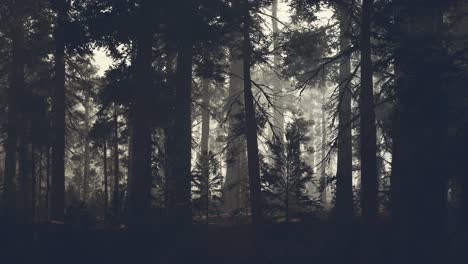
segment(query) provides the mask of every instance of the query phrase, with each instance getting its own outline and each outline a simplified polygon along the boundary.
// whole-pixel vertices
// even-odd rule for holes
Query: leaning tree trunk
[[[20,13],[21,1],[16,1],[13,8],[14,12],[14,21],[12,29],[12,57],[11,70],[10,85],[8,93],[8,116],[7,135],[5,147],[5,164],[3,194],[5,210],[5,214],[8,221],[14,221],[16,206],[16,186],[15,182],[17,157],[18,129],[18,107],[21,91],[24,90],[24,66],[25,62],[24,45],[24,27],[22,15]]]
[[[152,70],[152,59],[153,33],[151,30],[151,1],[143,0],[139,9],[140,16],[140,22],[137,29],[137,39],[136,43],[137,47],[137,53],[135,61],[135,76],[136,84],[134,92],[132,108],[133,146],[132,169],[130,181],[130,185],[128,205],[128,224],[130,229],[141,229],[149,225],[150,217],[150,201],[151,179],[151,120],[147,110],[151,108]]]
[[[361,88],[359,101],[360,121],[360,147],[361,169],[361,202],[362,216],[365,227],[361,254],[363,258],[363,263],[375,263],[375,232],[374,228],[378,217],[378,184],[377,163],[376,130],[374,106],[373,85],[373,74],[371,54],[371,16],[373,0],[364,0],[362,5],[361,26],[360,46],[361,54]]]
[[[346,5],[339,8],[340,16],[340,47],[341,53],[345,54],[340,63],[339,76],[339,99],[338,108],[339,116],[338,133],[336,187],[336,199],[335,206],[337,219],[347,222],[351,220],[353,212],[352,172],[352,154],[351,111],[351,89],[349,85],[351,81],[350,64],[350,54],[345,53],[350,47],[349,32],[349,28],[351,24],[348,8]]]
[[[55,32],[55,78],[54,96],[52,101],[53,115],[54,120],[53,124],[54,128],[54,139],[52,149],[52,168],[50,204],[50,219],[61,221],[64,219],[65,199],[65,113],[65,39],[66,31],[65,26],[67,19],[67,10],[68,8],[66,0],[56,1],[57,15],[57,20]]]
[[[247,152],[248,158],[248,166],[249,184],[252,220],[253,225],[257,231],[261,228],[263,220],[263,213],[261,187],[260,177],[259,160],[257,136],[257,128],[256,113],[252,89],[251,74],[250,70],[252,58],[251,54],[252,50],[250,39],[250,26],[251,20],[248,1],[246,0],[243,3],[243,7],[242,14],[244,19],[242,28],[243,42],[243,61],[244,95],[246,126]]]

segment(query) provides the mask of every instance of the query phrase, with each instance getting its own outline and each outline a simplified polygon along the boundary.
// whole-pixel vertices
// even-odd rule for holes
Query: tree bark
[[[118,107],[116,104],[114,107],[114,115],[113,117],[114,127],[114,175],[112,201],[112,205],[116,213],[119,214],[120,210],[120,185],[119,187],[120,179],[119,156],[119,135],[118,112]]]
[[[30,155],[31,163],[31,186],[30,205],[31,209],[30,222],[33,224],[36,216],[36,196],[37,194],[36,189],[37,185],[36,178],[37,177],[36,170],[36,149],[34,143],[32,143],[31,146],[31,157]]]
[[[164,200],[165,216],[167,217],[169,214],[170,195],[169,194],[170,182],[172,178],[172,169],[174,162],[175,153],[173,153],[174,147],[174,116],[175,114],[174,107],[171,107],[168,112],[168,124],[164,128],[164,191]],[[166,65],[166,73],[171,83],[174,83],[176,73],[177,53],[175,49],[169,48],[167,52]],[[170,97],[170,101],[175,103],[175,87],[172,87]]]
[[[443,25],[442,3],[419,1],[412,2],[398,1],[397,22],[400,37],[395,56],[398,71],[397,88],[397,103],[394,133],[392,175],[392,201],[397,252],[395,263],[443,263],[447,256],[446,239],[447,195],[448,182],[447,151],[448,103],[445,74],[447,62],[446,51],[441,40]],[[430,151],[426,148],[430,142]]]
[[[321,188],[321,193],[320,195],[322,203],[326,206],[328,202],[328,197],[327,193],[328,181],[326,173],[326,152],[327,132],[327,128],[325,104],[325,95],[326,87],[325,82],[323,77],[321,87],[322,91],[321,110],[321,157],[320,166]]]
[[[150,19],[152,15],[151,10],[151,1],[143,0],[140,7],[139,24],[137,29],[137,53],[135,63],[135,72],[136,86],[134,90],[132,109],[133,145],[132,169],[130,183],[128,210],[128,228],[142,230],[150,224],[150,201],[151,179],[151,121],[148,111],[151,105],[150,101],[152,85],[152,45],[153,35]]]
[[[56,7],[57,15],[55,35],[55,75],[54,80],[55,84],[52,105],[54,113],[53,117],[54,135],[54,139],[52,149],[52,169],[50,202],[50,217],[52,220],[63,221],[64,217],[65,201],[65,115],[65,31],[65,24],[67,20],[67,14],[68,10],[67,1],[61,0],[56,2]]]
[[[243,38],[243,62],[244,94],[244,98],[246,121],[246,133],[247,145],[248,165],[249,185],[251,204],[252,224],[257,231],[261,228],[263,221],[263,213],[261,187],[260,177],[259,160],[257,136],[257,131],[256,112],[254,102],[254,97],[252,91],[251,73],[250,70],[252,58],[251,57],[250,29],[249,27],[251,20],[249,9],[249,4],[247,0],[243,1],[242,13],[244,21],[243,22],[242,32]]]
[[[32,219],[32,176],[33,178],[32,146],[29,135],[30,128],[30,124],[29,119],[26,113],[25,108],[22,109],[21,123],[19,137],[19,162],[20,186],[21,202],[18,208],[20,212],[21,216],[21,222],[26,224],[31,223]],[[23,97],[25,101],[27,96],[26,94]]]
[[[276,75],[276,73],[273,73],[273,79],[272,88],[273,86],[275,96],[273,101],[274,107],[273,111],[274,111],[273,117],[274,119],[274,128],[273,132],[274,136],[282,142],[284,141],[285,128],[284,125],[284,111],[283,92],[282,85],[280,84],[280,80]],[[279,34],[277,13],[278,9],[278,0],[273,0],[272,5],[272,22],[273,44],[273,48],[275,52],[273,58],[273,66],[276,68],[280,67],[280,56],[276,53],[278,48],[278,34]]]
[[[228,142],[226,153],[226,177],[223,189],[223,208],[226,212],[231,213],[239,212],[245,206],[246,198],[245,200],[246,192],[245,191],[247,170],[246,161],[246,146],[245,135],[241,133],[243,125],[244,100],[243,96],[243,82],[242,78],[243,72],[243,62],[241,56],[241,51],[242,35],[238,32],[234,32],[233,35],[234,40],[230,49],[231,56],[229,84],[229,96],[227,102],[228,124],[228,134],[227,138]]]
[[[172,223],[176,223],[184,229],[191,226],[192,220],[191,193],[191,158],[192,122],[191,118],[192,86],[192,67],[193,47],[192,32],[186,28],[185,23],[183,24],[179,21],[176,26],[177,33],[179,34],[177,46],[178,50],[176,76],[176,95],[177,103],[175,107],[174,132],[174,153],[178,153],[174,157],[174,162],[172,170],[172,178],[169,183],[169,193],[171,197],[169,201],[169,218]],[[181,6],[179,11],[186,21],[191,21],[192,13],[192,3],[190,1]]]
[[[107,145],[106,140],[104,137],[103,144],[103,163],[104,183],[104,219],[108,220],[107,219],[108,211],[108,203],[109,199],[108,190],[108,174],[107,155]]]
[[[51,164],[51,159],[50,154],[51,150],[49,144],[50,143],[47,143],[46,150],[46,183],[45,202],[45,207],[46,217],[48,221],[50,218],[49,207],[50,209],[50,184]]]
[[[39,214],[41,213],[42,203],[42,192],[43,172],[43,158],[44,146],[41,146],[39,150],[39,156],[38,165],[39,163],[38,170],[38,175],[37,194],[37,200],[36,205],[39,209]],[[40,215],[37,217],[41,217],[41,215]]]
[[[209,213],[210,191],[209,185],[210,181],[209,147],[210,125],[210,92],[209,81],[203,78],[202,83],[202,123],[201,146],[201,155],[202,169],[201,178],[203,182],[201,184],[201,188],[202,198],[205,202],[206,210],[206,221],[208,224]]]
[[[373,5],[373,0],[363,0],[361,19],[360,47],[361,55],[361,88],[359,101],[360,123],[360,147],[361,169],[361,206],[363,223],[365,227],[361,254],[363,263],[375,263],[376,259],[375,244],[375,226],[378,216],[378,184],[377,163],[376,130],[374,106],[373,83],[373,69],[371,55],[371,17]]]
[[[340,63],[340,70],[339,74],[340,90],[338,109],[339,113],[337,157],[336,190],[336,200],[335,207],[337,219],[347,222],[351,220],[353,213],[352,171],[352,154],[351,111],[351,89],[349,84],[351,75],[350,69],[351,65],[350,60],[350,56],[345,56]],[[339,7],[340,17],[340,50],[343,52],[350,48],[349,31],[351,24],[348,7]]]
[[[84,142],[84,158],[83,179],[82,183],[83,189],[83,191],[81,199],[85,202],[87,202],[89,198],[89,173],[90,163],[89,142],[89,138],[88,136],[90,128],[90,104],[89,100],[90,100],[88,93],[86,91],[85,97],[84,108],[85,112],[84,119],[84,135],[85,135],[83,140]]]
[[[16,175],[17,151],[18,137],[18,113],[20,96],[24,88],[24,66],[25,62],[24,45],[24,24],[22,15],[20,11],[21,5],[21,1],[15,1],[15,4],[13,8],[14,21],[12,29],[12,57],[10,83],[8,94],[8,113],[7,117],[8,121],[6,142],[5,147],[5,165],[3,193],[4,197],[5,214],[8,221],[14,222],[16,211],[16,185],[15,181]]]

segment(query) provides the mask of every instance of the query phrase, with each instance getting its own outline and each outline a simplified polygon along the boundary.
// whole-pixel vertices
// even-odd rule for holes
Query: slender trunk
[[[173,177],[172,176],[172,170],[174,159],[175,154],[173,153],[174,139],[174,110],[172,106],[168,112],[168,123],[164,130],[164,191],[164,202],[165,216],[167,217],[169,213],[170,195],[169,196],[170,181]],[[173,84],[175,79],[176,61],[177,55],[174,49],[170,48],[167,52],[166,65],[166,69],[168,78]],[[172,87],[170,97],[171,101],[175,102],[175,87]]]
[[[42,195],[43,169],[43,156],[44,146],[41,146],[39,149],[39,155],[38,166],[39,164],[38,171],[38,175],[37,194],[37,201],[35,205],[36,206],[37,206],[39,210],[38,214],[39,214],[38,218],[42,217],[42,213],[41,215],[42,209]]]
[[[257,231],[261,228],[263,220],[263,213],[261,187],[260,179],[259,160],[257,136],[257,131],[256,112],[254,102],[254,97],[252,91],[251,74],[250,70],[251,64],[251,56],[250,29],[249,27],[251,20],[248,1],[244,1],[242,13],[244,19],[242,28],[243,42],[243,57],[244,98],[246,122],[246,132],[247,146],[248,164],[249,186],[251,202],[251,207],[252,221],[253,225]]]
[[[274,111],[273,117],[274,119],[274,128],[273,132],[275,137],[277,137],[282,143],[284,140],[284,136],[285,132],[284,125],[284,113],[283,109],[284,107],[282,86],[280,83],[279,77],[278,79],[275,72],[274,75],[272,86],[274,90],[275,97],[273,101],[274,107],[273,111]],[[273,43],[273,47],[275,51],[273,58],[273,66],[276,68],[280,67],[280,57],[277,52],[278,47],[279,49],[278,40],[278,34],[279,34],[277,13],[278,9],[278,0],[273,0],[272,7],[272,23]]]
[[[32,207],[31,209],[32,201],[32,178],[33,174],[32,171],[33,167],[31,157],[32,159],[32,152],[30,139],[29,134],[30,128],[28,119],[25,115],[24,111],[21,120],[22,125],[20,128],[19,145],[20,149],[19,156],[19,162],[20,184],[20,194],[21,200],[20,207],[18,208],[21,212],[22,218],[23,223],[30,223],[32,219]]]
[[[290,198],[289,200],[290,194],[289,178],[289,174],[290,172],[288,167],[286,170],[286,187],[285,194],[286,192],[285,201],[285,215],[286,223],[289,223],[289,210]]]
[[[373,69],[371,55],[371,14],[373,6],[373,0],[364,0],[362,5],[361,26],[360,46],[361,52],[361,87],[359,104],[360,118],[360,147],[361,169],[361,200],[362,216],[365,227],[362,248],[363,263],[375,263],[376,259],[375,244],[375,226],[378,216],[378,187],[376,135],[373,88]]]
[[[377,175],[376,142],[376,131],[374,105],[373,88],[373,73],[371,56],[370,35],[370,25],[371,13],[373,2],[372,0],[364,0],[363,3],[361,29],[361,75],[360,112],[360,145],[361,167],[361,174],[362,180],[361,193],[362,213],[364,220],[374,222],[377,218],[378,211],[377,196],[378,179]]]
[[[314,124],[311,124],[310,129],[308,133],[309,140],[308,145],[310,146],[308,150],[308,158],[310,166],[312,170],[312,175],[316,175],[316,169],[315,165],[316,163],[315,150],[316,152],[315,145],[315,128]],[[311,181],[308,186],[307,190],[308,190],[309,195],[314,195],[316,191],[315,183]],[[312,114],[309,114],[308,119],[310,120],[314,120]]]
[[[5,145],[5,170],[3,188],[5,210],[5,214],[8,221],[14,221],[16,208],[16,185],[15,181],[17,157],[18,129],[18,105],[21,93],[24,88],[24,59],[24,30],[23,19],[20,13],[21,1],[16,1],[14,8],[14,21],[12,31],[12,57],[10,83],[8,94],[8,120],[6,144]]]
[[[30,199],[31,205],[31,222],[34,222],[36,215],[36,201],[37,203],[36,196],[36,189],[37,185],[36,180],[36,151],[35,146],[32,142],[31,147],[31,195]]]
[[[120,212],[120,189],[119,184],[120,180],[119,157],[119,139],[118,112],[118,108],[115,104],[114,109],[114,115],[113,119],[114,123],[114,172],[113,193],[112,198],[113,203],[112,205],[118,216]]]
[[[351,75],[350,70],[350,56],[345,56],[340,63],[340,89],[339,106],[338,143],[337,159],[336,190],[336,201],[335,206],[337,217],[340,221],[350,221],[353,213],[352,173],[352,146],[351,123],[351,93],[349,84]],[[347,6],[340,9],[340,48],[342,53],[350,48],[349,33],[348,29],[350,26],[350,18]]]
[[[209,84],[208,80],[204,79],[202,81],[202,95],[203,99],[202,106],[202,123],[201,146],[202,178],[203,181],[201,190],[204,197],[201,197],[205,200],[206,212],[206,223],[208,223],[209,212],[210,192],[210,177],[209,173],[210,169],[209,150],[210,121],[210,114],[209,110],[210,104],[210,93]]]
[[[54,114],[54,120],[53,124],[54,130],[54,139],[52,149],[52,168],[50,206],[50,215],[51,219],[61,221],[64,219],[65,200],[65,117],[65,26],[67,19],[67,3],[65,0],[57,1],[57,21],[55,33],[55,80],[54,94],[52,103]]]
[[[33,154],[34,150],[32,142],[32,113],[27,104],[32,98],[32,91],[30,87],[29,88],[23,87],[23,89],[20,93],[21,100],[20,106],[19,129],[19,151],[20,158],[19,162],[20,182],[20,190],[22,202],[20,207],[22,211],[23,222],[28,224],[32,222],[32,211],[33,213],[32,203],[33,197],[32,186],[34,174]]]
[[[127,123],[128,128],[129,132],[128,141],[128,164],[127,168],[126,189],[126,196],[123,209],[124,213],[125,216],[128,217],[128,213],[129,199],[131,196],[131,190],[133,189],[131,186],[132,181],[133,161],[134,152],[133,141],[133,128],[130,120],[128,120]]]
[[[108,203],[109,199],[108,190],[108,180],[107,153],[107,146],[106,139],[104,139],[103,142],[103,163],[104,183],[104,217],[107,221],[108,209]]]
[[[325,93],[326,87],[324,82],[322,82],[322,100],[321,105],[322,103],[321,116],[321,159],[320,163],[321,187],[321,200],[324,205],[327,205],[328,201],[327,193],[328,181],[326,173],[326,153],[327,131],[326,123],[325,98]]]
[[[46,183],[45,202],[45,206],[46,218],[49,219],[50,219],[49,208],[50,207],[49,205],[50,199],[49,201],[50,193],[50,175],[51,170],[50,166],[51,164],[50,147],[48,142],[46,149]]]
[[[192,63],[193,49],[192,32],[186,28],[186,25],[178,24],[177,29],[179,35],[176,77],[176,97],[178,101],[175,107],[174,132],[174,153],[178,153],[174,156],[174,161],[170,184],[170,192],[169,219],[181,225],[183,229],[191,225],[192,219],[191,196],[191,134],[192,124],[191,120],[192,72]],[[190,21],[193,12],[191,3],[189,2],[181,7],[180,13],[184,15],[185,21]]]
[[[86,202],[88,201],[89,197],[89,173],[90,163],[89,144],[89,140],[88,136],[90,127],[90,112],[89,114],[90,108],[90,104],[89,100],[90,100],[88,93],[86,93],[85,98],[84,108],[85,112],[84,119],[84,158],[83,179],[82,183],[83,187],[82,200]]]
[[[151,179],[151,121],[147,112],[151,105],[152,73],[152,59],[153,33],[151,30],[152,26],[150,21],[151,15],[151,1],[145,0],[141,2],[140,11],[140,24],[137,29],[137,53],[135,61],[135,77],[136,83],[132,107],[133,141],[133,146],[134,150],[132,160],[132,168],[128,209],[128,220],[129,228],[136,229],[142,229],[150,224],[150,201]]]

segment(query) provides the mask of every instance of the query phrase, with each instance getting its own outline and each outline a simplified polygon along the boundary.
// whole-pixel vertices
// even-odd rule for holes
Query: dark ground
[[[1,245],[0,251],[5,263],[125,263],[131,264],[158,263],[204,263],[208,264],[235,263],[303,263],[326,264],[344,263],[348,264],[359,263],[360,243],[359,239],[360,229],[358,222],[352,224],[349,243],[339,234],[337,226],[325,220],[310,220],[306,222],[266,225],[261,239],[255,239],[249,225],[218,225],[194,224],[191,239],[184,231],[184,236],[177,238],[170,226],[156,226],[152,231],[136,234],[123,230],[97,228],[87,229],[72,225],[44,223],[35,225],[35,231],[31,233],[31,228],[22,226],[8,227],[2,224]],[[391,251],[391,230],[387,223],[381,223],[378,229],[376,245],[379,250],[379,263],[390,263]],[[460,263],[450,261],[446,263]]]

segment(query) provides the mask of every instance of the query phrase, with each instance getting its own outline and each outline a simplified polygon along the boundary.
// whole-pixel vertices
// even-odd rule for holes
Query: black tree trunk
[[[65,115],[65,25],[67,18],[67,10],[68,12],[67,0],[56,1],[57,20],[56,24],[55,39],[55,80],[54,94],[52,104],[54,113],[53,117],[54,139],[52,147],[52,169],[50,201],[50,218],[53,220],[63,221],[64,217],[65,201]]]
[[[249,185],[251,204],[252,224],[257,231],[261,228],[263,221],[263,214],[262,199],[260,177],[259,160],[257,136],[257,129],[256,114],[254,102],[254,97],[252,91],[252,86],[250,69],[251,65],[251,55],[250,30],[249,25],[251,21],[248,1],[243,1],[243,8],[242,13],[244,20],[242,31],[243,39],[244,80],[244,98],[246,122],[246,133],[247,145],[248,165]]]

